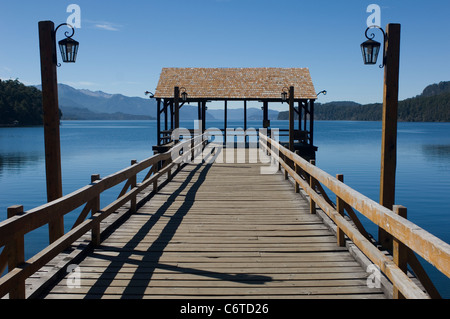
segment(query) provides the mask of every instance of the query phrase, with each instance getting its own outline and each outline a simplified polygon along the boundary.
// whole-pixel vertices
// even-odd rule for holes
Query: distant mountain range
[[[111,94],[100,91],[95,92],[83,89],[79,90],[63,84],[59,84],[59,102],[63,120],[147,120],[156,118],[156,101],[152,99],[136,97],[129,97],[119,94]],[[42,100],[40,86],[29,87],[24,85],[17,80],[0,81],[0,126],[42,125]],[[450,122],[450,81],[427,86],[420,95],[399,102],[398,116],[400,121],[443,122]],[[315,114],[315,120],[338,120],[377,121],[381,120],[382,105],[380,103],[364,105],[349,101],[344,102],[316,103]],[[182,107],[180,113],[180,120],[195,120],[198,116],[198,107],[196,103],[191,105],[187,104]],[[223,107],[211,107],[207,112],[207,120],[218,120],[223,121],[224,115]],[[243,120],[243,108],[228,108],[228,121]],[[247,119],[252,120],[262,120],[263,113],[261,108],[250,107],[247,111]],[[288,112],[280,112],[273,110],[269,110],[269,120],[288,120]]]
[[[70,86],[63,84],[58,84],[58,90],[59,102],[63,120],[139,120],[156,119],[156,100],[147,98],[133,97],[129,97],[119,94],[111,94],[100,91],[92,91],[84,89],[76,89]],[[180,111],[180,120],[194,120],[198,118],[198,107],[196,103],[193,104],[185,104]],[[224,109],[207,109],[207,120],[224,120]],[[262,120],[263,115],[261,108],[247,108],[247,120]],[[243,120],[243,108],[233,109],[229,108],[227,114],[228,120]],[[277,119],[279,111],[269,110],[269,119]],[[36,88],[41,89],[41,85],[37,85]]]
[[[450,122],[450,81],[427,86],[420,95],[399,102],[398,109],[398,120],[412,122]],[[382,121],[382,104],[380,103],[362,105],[351,101],[342,101],[344,102],[315,103],[315,120],[338,120],[361,121]],[[280,112],[278,116],[278,120],[288,120],[289,112]]]

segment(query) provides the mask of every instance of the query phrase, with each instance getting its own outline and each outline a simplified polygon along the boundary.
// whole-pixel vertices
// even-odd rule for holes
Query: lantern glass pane
[[[380,49],[380,43],[377,42],[372,40],[367,40],[369,41],[364,42],[361,46],[364,62],[366,64],[376,64],[378,56]]]

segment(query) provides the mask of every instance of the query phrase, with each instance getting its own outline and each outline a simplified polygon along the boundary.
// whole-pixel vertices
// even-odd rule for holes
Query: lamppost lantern
[[[72,33],[70,36],[67,31],[65,34],[66,38],[58,42],[63,62],[68,63],[75,63],[79,46],[79,42],[73,39],[72,38],[75,32],[75,29],[70,25],[66,23],[62,23],[64,24],[61,24],[54,30],[55,35],[58,29],[58,28],[65,25],[72,29]]]
[[[370,26],[365,30],[365,35],[368,40],[361,44],[361,49],[363,57],[364,63],[366,65],[373,65],[377,63],[377,61],[381,46],[381,43],[374,40],[375,35],[372,33],[369,37],[368,32],[371,28],[376,28],[382,31],[384,38],[384,43],[386,40],[386,35],[383,29],[377,26]],[[383,68],[385,64],[385,51],[383,47],[383,62],[380,68]]]
[[[368,65],[372,65],[377,63],[378,56],[380,49],[381,44],[378,42],[370,39],[361,44],[362,55],[363,53],[364,64]]]
[[[71,38],[67,38],[62,40],[58,42],[63,62],[68,63],[75,63],[79,45],[79,42]]]
[[[288,95],[288,88],[284,87],[282,91],[281,96],[282,103],[287,101]]]
[[[186,102],[187,100],[188,95],[185,88],[183,87],[179,89],[181,90],[179,91],[183,91],[181,93],[181,98],[183,102]]]

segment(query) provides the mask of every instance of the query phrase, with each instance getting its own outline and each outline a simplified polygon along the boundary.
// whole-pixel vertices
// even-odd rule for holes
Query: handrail
[[[394,238],[414,251],[448,277],[450,277],[450,245],[424,230],[410,221],[397,215],[393,212],[354,190],[337,179],[313,165],[309,163],[298,155],[290,151],[272,139],[260,133],[260,140],[267,144],[261,143],[284,168],[287,173],[299,184],[310,197],[312,201],[318,204],[322,209],[336,224],[358,247],[369,259],[377,265],[401,292],[406,298],[425,298],[429,297],[418,288],[400,268],[375,247],[371,242],[360,233],[332,206],[305,181],[282,159],[276,153],[273,148],[297,165],[306,173],[329,189],[346,204],[354,208],[370,220],[390,233]]]
[[[0,279],[0,298],[10,292],[10,298],[25,299],[25,280],[87,232],[92,229],[93,244],[100,244],[93,239],[100,238],[99,233],[93,234],[102,221],[124,204],[131,201],[131,210],[135,207],[136,195],[153,183],[156,192],[158,179],[166,173],[170,176],[173,166],[182,162],[188,157],[193,159],[202,152],[201,148],[207,141],[203,134],[190,139],[182,141],[165,153],[157,154],[138,163],[133,160],[131,166],[79,189],[63,197],[23,213],[18,214],[0,223],[0,247],[5,247],[0,255],[0,270],[5,268],[5,264],[9,263],[8,273]],[[84,204],[86,205],[71,230],[40,252],[24,263],[15,264],[10,261],[17,259],[12,248],[18,239],[23,239],[24,235],[47,224],[57,216],[63,216]],[[105,191],[125,181],[128,181],[120,193],[118,199],[99,211],[93,209],[93,201]],[[149,168],[149,172],[141,183],[136,183],[137,174]],[[91,208],[93,213],[90,219],[84,220]],[[159,168],[160,162],[164,162],[163,167]],[[22,253],[24,249],[19,249]]]

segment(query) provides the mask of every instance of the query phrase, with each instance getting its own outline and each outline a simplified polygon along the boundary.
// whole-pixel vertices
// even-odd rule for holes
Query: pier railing
[[[25,285],[25,280],[31,276],[84,235],[90,231],[92,235],[92,245],[99,245],[101,240],[100,223],[122,206],[129,202],[131,213],[137,210],[137,195],[145,189],[152,186],[155,192],[158,188],[158,180],[166,175],[170,179],[172,171],[178,169],[181,163],[190,156],[192,159],[202,152],[205,141],[203,134],[177,144],[168,152],[155,155],[140,162],[132,160],[131,166],[111,175],[101,179],[99,175],[92,175],[91,179],[92,183],[61,198],[25,212],[23,210],[23,206],[13,206],[8,208],[8,219],[0,223],[0,246],[3,250],[0,255],[0,274],[2,274],[8,265],[8,272],[0,280],[0,299],[8,294],[10,299],[22,299],[26,298]],[[54,219],[65,215],[84,205],[84,207],[71,229],[61,237],[30,259],[25,261],[24,248],[24,235],[47,224]],[[100,209],[100,197],[103,192],[125,181],[125,183],[117,199],[105,207]],[[142,182],[137,184],[137,174],[148,171]]]
[[[393,284],[393,298],[439,298],[440,296],[423,270],[413,252],[415,252],[445,275],[450,278],[450,245],[424,230],[402,216],[406,215],[406,208],[399,206],[394,206],[393,210],[388,209],[354,190],[342,182],[339,177],[335,178],[314,165],[314,161],[308,162],[301,157],[287,149],[274,140],[260,133],[260,146],[266,149],[270,154],[284,169],[286,178],[290,175],[295,182],[297,191],[300,186],[310,198],[311,213],[316,213],[316,204],[320,207],[337,226],[337,236],[338,244],[344,245],[344,234],[376,265]],[[393,236],[393,258],[389,258],[370,241],[363,227],[355,217],[353,208]],[[424,293],[406,274],[408,263],[429,294]],[[336,195],[336,203],[332,202],[324,192],[322,185],[330,190]],[[355,227],[344,216],[344,210],[353,218]]]

